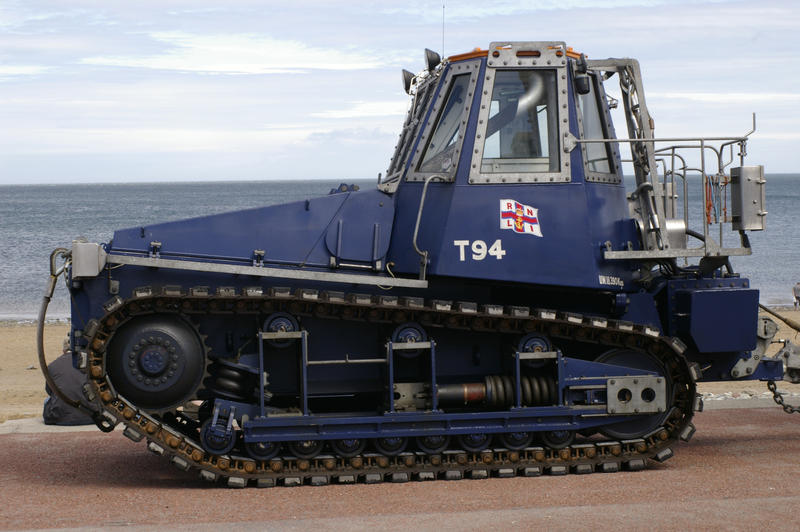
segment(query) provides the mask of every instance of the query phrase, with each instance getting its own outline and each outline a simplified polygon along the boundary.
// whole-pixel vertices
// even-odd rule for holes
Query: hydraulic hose
[[[43,375],[51,391],[60,399],[70,406],[79,410],[89,415],[101,430],[107,431],[108,421],[98,412],[87,407],[80,402],[69,397],[61,390],[49,372],[44,347],[44,327],[47,309],[54,293],[58,277],[64,274],[69,263],[71,251],[65,248],[56,248],[50,255],[50,274],[47,285],[38,314],[37,333],[37,347],[39,364]],[[57,267],[56,262],[59,257],[63,257],[65,261],[61,267]]]
[[[40,306],[37,323],[37,346],[39,363],[44,377],[49,387],[56,396],[72,407],[85,410],[79,401],[76,401],[67,396],[58,386],[50,374],[48,368],[44,350],[44,326],[47,309],[54,293],[58,277],[64,272],[67,262],[59,269],[56,265],[56,260],[60,257],[68,258],[70,251],[65,248],[57,248],[51,253],[50,260],[50,274],[45,292]]]

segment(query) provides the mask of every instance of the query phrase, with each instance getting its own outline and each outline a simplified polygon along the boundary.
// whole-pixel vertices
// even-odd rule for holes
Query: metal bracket
[[[734,378],[745,378],[752,374],[760,363],[762,359],[762,355],[754,351],[749,358],[744,358],[737,361],[737,362],[731,370],[731,376]]]
[[[642,375],[644,376],[618,377],[607,379],[607,410],[609,414],[638,414],[663,412],[666,408],[666,382],[663,377]]]
[[[788,377],[791,382],[795,384],[800,383],[800,347],[794,344],[788,340],[784,340],[784,345],[776,355],[777,359],[784,358],[784,363],[785,377]]]
[[[209,431],[214,435],[221,438],[229,438],[233,431],[233,422],[235,418],[235,408],[231,408],[227,413],[228,415],[224,428],[218,424],[218,422],[221,413],[223,417],[226,412],[220,412],[220,408],[215,405],[214,408],[211,424]]]
[[[263,266],[265,255],[265,250],[255,249],[253,252],[253,260],[252,265],[258,267]]]
[[[563,146],[563,150],[565,153],[569,153],[577,147],[578,143],[578,139],[569,131],[564,137]]]
[[[738,360],[731,370],[731,377],[736,378],[744,378],[753,374],[758,366],[763,360],[767,348],[778,329],[774,321],[766,317],[762,317],[758,319],[757,333],[758,339],[756,349],[753,350],[750,357]],[[800,370],[800,363],[797,368]]]

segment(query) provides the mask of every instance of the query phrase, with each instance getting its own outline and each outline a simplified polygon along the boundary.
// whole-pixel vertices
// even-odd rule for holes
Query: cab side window
[[[458,162],[452,159],[459,142],[461,120],[464,109],[467,104],[467,94],[471,75],[465,74],[454,77],[449,90],[445,105],[441,112],[434,130],[427,145],[423,156],[417,168],[417,172],[432,172],[447,171]]]
[[[590,86],[590,92],[579,96],[578,102],[582,120],[583,130],[584,139],[601,139],[608,138],[601,116],[596,87],[597,80],[592,75]],[[608,143],[582,143],[586,155],[588,172],[603,173],[612,173],[612,166],[610,162],[610,147]]]

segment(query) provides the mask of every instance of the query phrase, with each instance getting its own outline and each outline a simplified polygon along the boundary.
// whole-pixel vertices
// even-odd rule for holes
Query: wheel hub
[[[108,373],[115,387],[124,397],[150,409],[168,408],[182,403],[191,398],[199,387],[205,368],[205,352],[196,332],[183,320],[174,316],[154,315],[131,320],[112,338],[107,355]]]

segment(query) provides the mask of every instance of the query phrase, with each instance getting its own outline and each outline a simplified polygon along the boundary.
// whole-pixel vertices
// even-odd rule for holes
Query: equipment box
[[[765,189],[764,168],[761,164],[757,166],[747,166],[735,167],[731,169],[732,229],[738,231],[751,231],[764,230],[766,214],[765,207]]]

